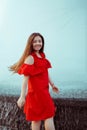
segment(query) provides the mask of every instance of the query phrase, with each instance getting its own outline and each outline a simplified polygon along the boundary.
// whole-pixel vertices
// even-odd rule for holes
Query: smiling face
[[[39,36],[36,36],[33,41],[33,50],[39,52],[41,49],[43,45],[42,40],[43,39]]]

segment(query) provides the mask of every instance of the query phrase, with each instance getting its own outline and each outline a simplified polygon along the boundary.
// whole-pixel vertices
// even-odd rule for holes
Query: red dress
[[[32,65],[27,64],[23,63],[18,72],[19,74],[23,74],[27,76],[29,76],[28,85],[28,92],[26,97],[26,101],[24,107],[24,112],[26,116],[26,120],[31,121],[43,120],[51,117],[54,116],[55,112],[55,107],[52,99],[49,92],[49,85],[48,72],[48,68],[51,68],[51,64],[50,63],[45,57],[44,53],[41,53],[42,58],[40,58],[34,53],[30,54],[33,56],[34,60],[34,64]]]

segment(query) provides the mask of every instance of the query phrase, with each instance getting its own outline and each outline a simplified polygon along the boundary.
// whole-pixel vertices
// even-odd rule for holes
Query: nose
[[[36,41],[36,45],[40,45],[41,43],[38,41]]]

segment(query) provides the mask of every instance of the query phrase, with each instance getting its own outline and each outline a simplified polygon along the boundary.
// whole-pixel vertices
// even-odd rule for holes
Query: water
[[[75,81],[77,82],[65,82],[59,83],[58,87],[59,89],[59,93],[57,94],[52,91],[51,86],[50,89],[50,93],[52,97],[57,98],[57,97],[60,98],[80,98],[87,99],[87,83],[86,82],[82,82],[78,81],[79,82]],[[19,85],[15,83],[11,83],[7,84],[5,83],[7,82],[0,84],[0,95],[19,95],[21,90],[21,86],[19,83]]]
[[[75,82],[64,82],[60,84],[60,90],[59,94],[57,94],[51,91],[51,95],[55,98],[57,97],[61,98],[59,97],[64,98],[82,98],[87,99],[87,83],[85,82],[77,81],[73,81]]]

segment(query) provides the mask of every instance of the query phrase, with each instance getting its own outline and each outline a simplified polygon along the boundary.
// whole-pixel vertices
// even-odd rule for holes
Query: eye
[[[43,41],[40,40],[37,42],[41,43]]]
[[[34,40],[33,43],[36,43],[36,40]]]

